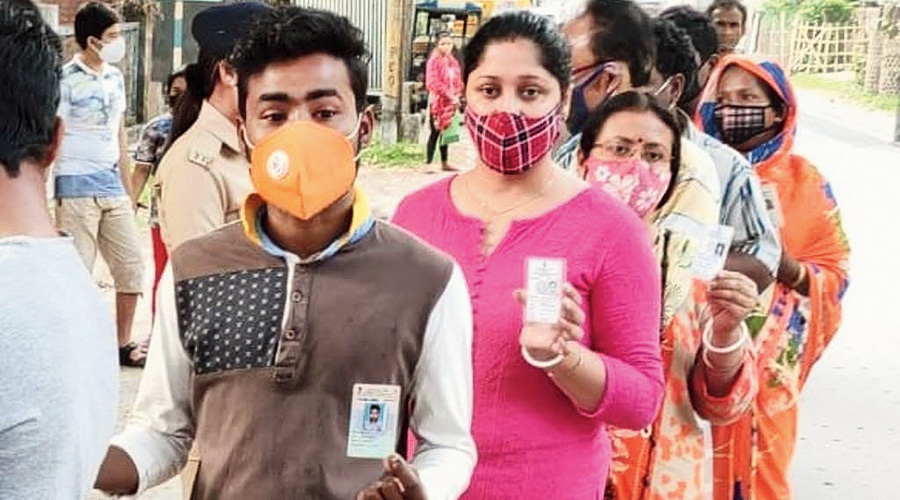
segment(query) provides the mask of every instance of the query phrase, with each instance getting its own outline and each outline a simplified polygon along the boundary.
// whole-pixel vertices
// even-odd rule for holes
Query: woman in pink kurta
[[[610,468],[610,444],[605,425],[635,429],[648,425],[655,417],[664,391],[659,343],[660,278],[643,224],[626,206],[561,170],[548,156],[562,122],[560,105],[567,88],[570,68],[567,46],[552,26],[540,17],[520,12],[493,17],[466,47],[467,126],[480,155],[475,170],[440,181],[404,199],[394,221],[451,255],[463,268],[473,303],[475,392],[473,430],[480,458],[464,500],[599,500]],[[545,328],[523,324],[523,308],[513,293],[523,287],[525,263],[527,257],[563,258],[567,261],[566,278],[570,285],[559,324]],[[530,363],[555,357],[558,364],[541,370]],[[529,363],[522,354],[523,346],[532,359]]]

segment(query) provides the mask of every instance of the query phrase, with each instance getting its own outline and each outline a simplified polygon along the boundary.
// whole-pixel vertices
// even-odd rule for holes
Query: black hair
[[[738,0],[714,0],[712,4],[706,9],[706,14],[708,18],[712,19],[713,13],[719,9],[727,10],[732,8],[736,8],[741,12],[742,18],[741,25],[746,26],[748,12],[745,6]]]
[[[493,17],[479,29],[464,49],[464,62],[463,81],[467,82],[470,75],[479,65],[487,47],[491,43],[501,41],[512,41],[523,39],[533,42],[540,52],[541,66],[558,80],[563,96],[567,92],[571,77],[571,54],[567,43],[556,27],[546,18],[527,11],[517,11],[501,14]]]
[[[270,64],[295,59],[314,54],[326,54],[342,60],[346,65],[358,112],[366,108],[367,102],[369,53],[361,31],[346,18],[331,12],[288,6],[275,9],[264,14],[254,23],[247,33],[238,43],[229,60],[238,75],[239,107],[241,115],[245,117],[248,80],[261,72]]]
[[[182,72],[187,84],[187,90],[179,99],[173,111],[173,122],[169,142],[173,143],[195,123],[199,115],[203,102],[211,96],[219,79],[218,74],[218,67],[223,57],[201,48],[199,52],[197,62],[188,65]]]
[[[180,70],[173,73],[168,76],[165,83],[163,88],[164,94],[169,94],[174,83],[178,78],[185,78],[185,70]]]
[[[53,138],[60,98],[61,42],[52,29],[46,24],[37,8],[29,0],[3,0],[0,4],[0,118],[0,162],[10,177],[18,176],[21,162],[28,159],[38,162],[45,160]]]
[[[591,43],[592,53],[599,58],[598,62],[623,61],[628,65],[633,87],[644,87],[649,81],[655,56],[655,45],[649,17],[636,3],[630,0],[591,0],[587,3],[585,14],[591,17],[595,31]]]
[[[88,49],[87,41],[90,36],[98,39],[102,38],[103,33],[112,26],[121,22],[120,16],[110,7],[104,3],[98,2],[90,2],[81,6],[78,10],[75,16],[74,23],[75,39],[81,49]]]
[[[680,74],[684,76],[684,89],[678,101],[679,105],[692,101],[700,92],[698,81],[698,67],[693,46],[687,33],[672,22],[661,18],[656,18],[652,22],[657,51],[656,68],[665,79]]]
[[[714,26],[707,16],[694,8],[687,6],[675,6],[663,11],[659,17],[670,21],[686,32],[690,36],[693,46],[697,51],[703,65],[712,56],[718,52],[718,37]]]
[[[629,91],[613,96],[592,112],[586,124],[579,144],[581,152],[587,157],[593,148],[597,137],[608,119],[617,113],[625,111],[644,112],[650,112],[666,124],[673,134],[672,152],[670,165],[672,176],[668,187],[656,208],[664,206],[671,196],[675,186],[680,169],[681,157],[681,138],[683,131],[683,127],[673,114],[659,104],[653,96],[645,92]]]

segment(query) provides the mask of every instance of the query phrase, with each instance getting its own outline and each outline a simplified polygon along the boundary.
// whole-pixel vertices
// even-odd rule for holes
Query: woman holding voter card
[[[613,444],[613,464],[607,495],[618,500],[706,499],[711,495],[710,473],[712,463],[711,432],[701,419],[722,425],[736,420],[747,411],[757,391],[757,379],[750,339],[743,321],[758,301],[755,282],[740,274],[721,270],[730,241],[719,241],[719,232],[707,228],[718,220],[714,195],[700,188],[690,194],[690,200],[676,194],[688,192],[691,174],[682,170],[680,146],[681,128],[676,118],[646,93],[628,92],[613,97],[591,116],[584,129],[579,152],[580,173],[586,180],[622,201],[647,223],[662,274],[663,304],[661,344],[666,385],[663,407],[653,424],[640,431],[618,428],[609,430]]]
[[[474,170],[442,180],[407,197],[399,207],[394,221],[450,254],[462,266],[470,291],[474,314],[474,405],[473,432],[479,451],[479,461],[464,500],[511,498],[519,500],[600,498],[609,471],[611,450],[606,426],[639,430],[653,422],[664,391],[659,343],[660,279],[647,232],[634,213],[611,196],[558,168],[549,155],[563,124],[563,108],[569,88],[570,57],[566,43],[548,20],[526,12],[515,12],[492,17],[466,46],[464,75],[466,103],[466,125],[479,154]]]
[[[779,226],[783,251],[774,286],[766,292],[763,303],[768,314],[752,323],[757,350],[760,390],[750,413],[733,425],[715,430],[716,447],[730,452],[717,459],[715,500],[758,498],[792,499],[789,471],[797,436],[798,410],[800,392],[812,368],[836,333],[841,321],[842,300],[848,286],[850,248],[843,229],[836,199],[829,183],[813,165],[792,150],[797,121],[797,101],[787,76],[781,67],[773,61],[732,55],[722,59],[712,75],[702,98],[697,122],[705,132],[729,144],[748,158],[760,178],[772,220]]]

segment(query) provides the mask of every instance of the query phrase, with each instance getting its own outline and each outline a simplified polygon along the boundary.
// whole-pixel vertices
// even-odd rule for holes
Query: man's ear
[[[48,167],[54,163],[58,157],[65,131],[65,126],[63,121],[58,117],[56,117],[54,123],[53,130],[51,134],[51,138],[42,167]]]
[[[40,166],[43,170],[42,172],[45,182],[49,177],[52,166],[58,157],[65,131],[65,126],[61,118],[56,117],[54,121],[53,129],[51,133],[50,141],[43,159],[42,160]]]
[[[374,138],[375,126],[374,106],[369,105],[362,111],[360,119],[358,136],[359,138],[360,149],[363,149],[369,145]]]
[[[96,45],[102,45],[102,41],[97,37],[92,36],[88,36],[85,43],[86,46],[85,49],[91,49],[98,53],[100,49]]]
[[[251,150],[250,145],[246,143],[249,139],[246,129],[246,123],[242,117],[238,117],[236,123],[236,127],[238,134],[239,141],[241,145],[243,153],[249,164],[251,161]]]
[[[230,87],[237,88],[238,83],[238,79],[236,71],[226,61],[222,61],[218,63],[216,70],[218,74],[219,80]]]
[[[561,105],[562,107],[562,118],[564,122],[568,120],[571,108],[571,103],[574,90],[574,85],[570,84],[568,89],[562,97]]]
[[[673,108],[677,107],[681,99],[684,94],[686,83],[686,77],[680,73],[673,76],[670,84],[671,88],[671,94],[672,104]]]
[[[609,80],[608,87],[610,90],[610,96],[630,90],[633,88],[633,83],[631,77],[629,65],[622,61],[613,61],[611,70],[606,72],[606,74],[611,74]]]

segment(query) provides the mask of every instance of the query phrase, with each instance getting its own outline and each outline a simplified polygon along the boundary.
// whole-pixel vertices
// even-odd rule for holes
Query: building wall
[[[54,4],[59,6],[59,22],[61,26],[68,26],[72,24],[76,12],[79,6],[88,0],[42,0],[38,3]],[[119,0],[99,0],[116,6],[122,2]]]

